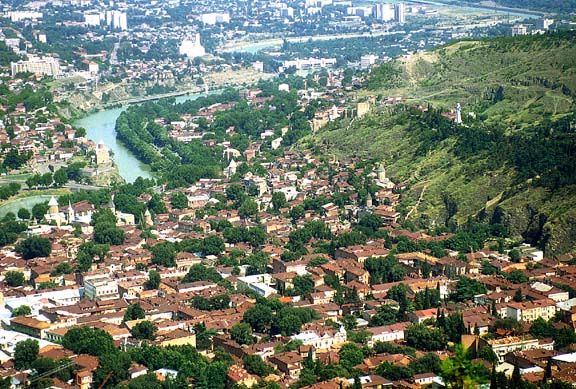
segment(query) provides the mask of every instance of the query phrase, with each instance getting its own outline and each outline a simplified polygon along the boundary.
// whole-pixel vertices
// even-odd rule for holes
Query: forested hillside
[[[334,123],[311,139],[311,144],[319,145],[324,152],[339,155],[360,155],[384,160],[393,180],[409,184],[402,203],[404,216],[411,210],[409,221],[426,228],[441,226],[452,228],[471,217],[490,223],[504,223],[511,236],[524,239],[544,247],[551,254],[560,254],[574,249],[576,242],[576,118],[574,100],[576,89],[576,42],[574,33],[520,38],[506,38],[477,42],[460,42],[435,51],[386,65],[372,72],[365,94],[376,94],[380,97],[403,96],[408,98],[406,105],[386,107],[381,104],[360,121]],[[457,125],[444,114],[453,110],[458,101],[463,105],[463,125]]]

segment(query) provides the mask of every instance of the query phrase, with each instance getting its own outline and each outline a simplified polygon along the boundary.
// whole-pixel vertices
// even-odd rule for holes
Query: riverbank
[[[50,188],[52,189],[34,190],[30,190],[22,191],[7,200],[0,201],[0,218],[2,218],[11,212],[16,214],[20,208],[25,208],[29,210],[35,205],[49,200],[52,196],[56,196],[56,197],[71,193],[70,189],[64,188]]]

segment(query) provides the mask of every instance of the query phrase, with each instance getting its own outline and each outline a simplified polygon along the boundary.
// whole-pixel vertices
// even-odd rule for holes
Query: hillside
[[[391,177],[398,182],[406,182],[409,190],[403,195],[402,210],[404,216],[412,209],[409,220],[424,228],[445,225],[451,227],[464,223],[470,216],[489,222],[501,222],[507,227],[511,236],[528,240],[545,248],[549,254],[556,255],[576,250],[576,145],[574,99],[576,95],[576,34],[565,34],[535,37],[510,38],[473,42],[460,42],[429,53],[421,54],[386,65],[374,71],[361,95],[403,96],[409,99],[407,105],[391,107],[379,106],[361,120],[335,122],[307,141],[312,145],[319,145],[325,154],[356,155],[383,160]],[[458,126],[441,114],[452,109],[458,101],[463,105],[464,125]],[[419,104],[423,107],[419,110],[413,107]]]

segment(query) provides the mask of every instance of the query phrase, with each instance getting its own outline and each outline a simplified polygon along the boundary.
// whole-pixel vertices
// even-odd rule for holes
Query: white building
[[[104,275],[87,280],[84,281],[84,297],[91,300],[103,300],[114,299],[119,297],[118,286],[117,282]]]
[[[303,331],[291,337],[294,340],[300,340],[305,345],[311,345],[317,350],[329,350],[333,347],[346,343],[347,339],[347,333],[342,325],[338,331],[331,329],[326,329],[322,331],[309,330]]]
[[[499,363],[504,362],[505,355],[511,352],[522,351],[536,349],[553,350],[554,346],[554,340],[547,343],[541,342],[537,339],[527,336],[525,337],[510,337],[484,340],[483,342],[490,346],[498,358]]]
[[[86,12],[88,13],[84,13],[84,22],[86,26],[99,26],[101,23],[102,19],[102,15],[98,12]]]
[[[547,30],[551,27],[550,26],[554,24],[554,20],[552,19],[543,18],[543,19],[538,20],[537,25],[537,27],[538,29]]]
[[[527,35],[528,33],[528,27],[525,25],[520,24],[512,27],[511,32],[512,36],[516,36]]]
[[[310,58],[306,59],[300,59],[283,61],[283,68],[287,68],[294,67],[298,70],[314,68],[325,68],[330,67],[336,65],[336,58]]]
[[[411,324],[410,322],[403,322],[384,326],[368,328],[366,330],[372,335],[368,342],[368,346],[372,347],[376,342],[385,342],[404,341],[404,332],[407,326]]]
[[[4,15],[8,18],[13,22],[17,22],[29,19],[34,20],[40,19],[44,16],[41,12],[27,11],[11,11],[13,12],[8,12]]]
[[[238,280],[238,284],[248,288],[256,292],[261,296],[266,298],[278,292],[272,285],[274,285],[274,280],[270,274],[264,273],[266,274],[258,274],[249,276],[239,277]]]
[[[394,20],[394,8],[392,4],[386,3],[378,3],[380,4],[375,4],[373,8],[373,17],[381,21],[385,21],[385,22]]]
[[[208,13],[206,14],[202,14],[200,17],[201,22],[208,25],[212,25],[225,23],[229,23],[230,21],[230,15],[227,13]]]
[[[406,13],[405,8],[405,4],[403,3],[396,3],[394,7],[394,18],[396,22],[401,24],[405,23],[405,17]]]
[[[252,67],[255,71],[260,72],[264,72],[264,66],[263,62],[259,61],[256,61],[252,63]]]
[[[184,39],[181,44],[179,50],[180,55],[184,55],[190,58],[202,57],[207,54],[204,48],[201,44],[201,40],[199,32],[192,38]]]
[[[19,73],[28,72],[33,73],[38,76],[42,76],[45,75],[57,77],[61,74],[60,66],[58,61],[56,58],[48,57],[28,57],[31,58],[27,61],[20,61],[11,63],[11,73],[13,78]]]
[[[111,29],[118,30],[123,30],[121,31],[127,30],[128,26],[127,25],[127,17],[126,13],[121,11],[114,10],[112,11],[106,11],[106,22],[107,26]]]
[[[360,63],[361,70],[362,69],[368,69],[374,65],[378,59],[378,56],[374,55],[370,54],[372,55],[365,55],[361,56]]]

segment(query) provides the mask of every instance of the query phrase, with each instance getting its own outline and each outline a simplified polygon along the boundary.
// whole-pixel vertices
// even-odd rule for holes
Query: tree
[[[254,339],[252,335],[252,329],[250,325],[246,323],[238,323],[231,327],[230,331],[230,335],[233,340],[242,345],[244,344],[249,345],[254,344]]]
[[[383,305],[378,308],[376,313],[370,319],[369,326],[382,326],[390,324],[396,323],[398,319],[398,310],[389,305]]]
[[[493,364],[497,364],[498,362],[498,358],[496,354],[494,352],[491,347],[485,346],[480,349],[477,356]]]
[[[203,248],[202,250],[205,255],[217,255],[224,251],[225,246],[222,238],[216,235],[212,235],[207,237],[203,240]]]
[[[423,356],[417,359],[412,361],[409,366],[412,371],[416,374],[418,374],[430,372],[439,373],[441,369],[441,361],[437,354],[433,353],[428,353]]]
[[[123,321],[127,321],[143,319],[145,318],[145,313],[140,304],[136,303],[129,305],[126,310],[123,319]]]
[[[258,205],[253,199],[247,198],[241,205],[238,209],[238,212],[239,216],[245,219],[249,218],[258,214]]]
[[[272,367],[265,363],[259,355],[246,355],[243,360],[244,366],[249,373],[257,375],[261,377],[265,377],[272,373],[274,370]]]
[[[152,253],[152,263],[158,265],[166,267],[173,267],[177,264],[175,262],[177,251],[175,245],[171,242],[166,241],[159,243],[150,248],[150,250]]]
[[[152,322],[148,321],[142,321],[133,326],[130,332],[131,332],[132,336],[138,339],[153,340],[155,339],[155,334],[158,329]]]
[[[389,380],[395,381],[407,379],[415,375],[411,368],[403,366],[395,365],[389,362],[384,362],[377,367],[376,372],[379,375]]]
[[[461,277],[456,284],[455,290],[450,294],[450,299],[454,301],[461,302],[469,301],[473,300],[474,296],[481,294],[485,294],[486,290],[485,286],[478,281],[470,278],[465,277]]]
[[[62,186],[68,182],[68,176],[67,172],[65,168],[60,168],[55,172],[53,176],[54,184],[57,186]]]
[[[38,236],[32,236],[20,242],[16,246],[16,252],[22,255],[23,259],[31,259],[39,257],[45,257],[49,256],[52,250],[51,243],[49,239]]]
[[[150,211],[155,214],[162,214],[167,212],[167,209],[165,204],[162,198],[159,194],[155,193],[155,195],[154,193],[149,201],[148,200],[147,206]]]
[[[184,209],[188,207],[188,199],[186,195],[180,192],[174,192],[171,197],[170,201],[173,208],[180,209]]]
[[[455,356],[448,358],[442,362],[440,374],[449,389],[462,389],[473,388],[484,382],[484,366],[479,364],[473,363],[469,358],[467,353],[461,344],[457,344],[455,350]]]
[[[340,363],[345,367],[350,370],[355,366],[363,362],[364,358],[364,354],[361,348],[356,345],[352,343],[345,343],[341,348],[339,352],[340,359]]]
[[[257,304],[257,305],[249,309],[244,313],[243,317],[243,321],[249,324],[254,331],[259,332],[266,332],[269,328],[272,323],[273,317],[273,311],[269,306],[261,304]]]
[[[287,203],[286,197],[284,193],[279,191],[277,191],[273,193],[272,198],[272,203],[273,207],[275,210],[279,210],[286,207]]]
[[[32,313],[31,308],[27,305],[21,305],[13,310],[12,312],[12,316],[14,317],[19,316],[27,316],[31,314]]]
[[[5,276],[4,280],[7,285],[13,287],[21,286],[23,285],[25,281],[25,277],[23,273],[22,272],[14,271],[8,271]]]
[[[42,220],[48,211],[49,208],[46,202],[42,203],[36,204],[32,207],[32,215],[35,219],[39,221]]]
[[[517,249],[512,249],[508,254],[512,262],[519,262],[521,258],[521,254],[519,250]]]
[[[311,276],[309,274],[302,276],[298,275],[294,277],[293,283],[294,285],[294,292],[298,295],[305,296],[313,292],[315,286],[314,281]]]
[[[57,266],[51,273],[52,276],[55,276],[72,273],[73,269],[69,262],[62,262],[57,265]]]
[[[29,368],[34,361],[38,358],[39,349],[39,345],[37,341],[32,339],[26,339],[28,340],[21,341],[16,344],[13,357],[14,359],[15,368],[19,370],[23,370]]]
[[[414,324],[407,327],[405,334],[406,342],[408,345],[417,349],[428,351],[443,350],[446,346],[447,338],[441,330],[429,328],[422,324]]]
[[[516,284],[520,283],[524,283],[528,281],[528,277],[525,274],[525,273],[520,270],[516,269],[515,269],[508,273],[504,273],[505,277],[507,280]]]
[[[82,354],[83,353],[99,357],[104,355],[113,353],[117,351],[113,339],[109,334],[102,330],[97,328],[83,327],[73,327],[63,336],[62,345],[66,348],[71,350],[78,354]]]
[[[24,220],[29,220],[31,216],[31,214],[29,210],[25,208],[20,208],[18,211],[17,215],[19,219]]]
[[[510,377],[508,388],[511,389],[523,389],[524,385],[523,386],[523,381],[521,377],[521,374],[520,369],[518,365],[515,365],[512,374],[511,379]]]
[[[357,324],[357,320],[355,316],[351,314],[348,314],[343,317],[342,322],[342,323],[347,331],[352,331],[356,328]]]
[[[145,286],[147,290],[158,289],[160,285],[161,279],[159,272],[155,270],[150,270],[148,274],[148,280],[146,281]]]

